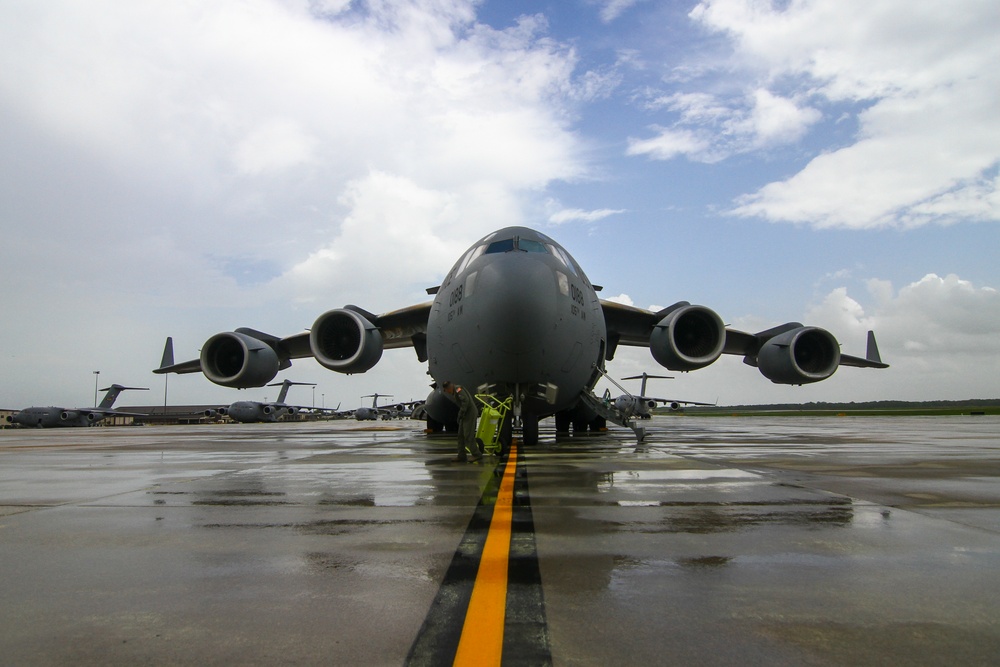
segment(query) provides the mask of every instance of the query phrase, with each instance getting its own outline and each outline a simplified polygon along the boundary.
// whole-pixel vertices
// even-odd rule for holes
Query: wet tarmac
[[[521,655],[505,643],[503,664],[533,664],[546,654],[554,665],[996,665],[1000,658],[1000,418],[978,416],[909,418],[655,418],[639,449],[628,431],[558,441],[543,427],[541,444],[520,458],[515,504],[531,509],[541,624],[532,630],[546,652]],[[493,464],[452,464],[453,440],[424,437],[419,423],[403,421],[366,425],[346,422],[0,431],[0,653],[4,664],[287,664],[396,665],[419,662],[412,653],[468,544],[477,508],[489,503],[501,468]]]

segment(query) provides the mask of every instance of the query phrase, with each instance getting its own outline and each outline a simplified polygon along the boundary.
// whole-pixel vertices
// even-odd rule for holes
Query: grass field
[[[968,403],[928,404],[889,405],[813,404],[798,406],[781,405],[697,407],[675,412],[668,410],[656,411],[660,415],[676,415],[725,417],[732,416],[786,416],[791,417],[814,416],[971,416],[1000,415],[1000,401],[977,401]]]

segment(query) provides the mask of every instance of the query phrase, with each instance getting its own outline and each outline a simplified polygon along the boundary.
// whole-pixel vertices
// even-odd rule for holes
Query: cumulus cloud
[[[554,213],[549,216],[549,222],[555,225],[578,221],[593,222],[618,214],[625,212],[625,209],[600,209],[587,211],[582,209],[562,209]]]
[[[600,16],[601,20],[606,23],[610,23],[616,19],[623,13],[642,0],[603,0],[601,3]]]
[[[8,2],[0,31],[0,131],[5,165],[2,274],[9,286],[26,276],[23,317],[7,317],[0,330],[7,342],[23,349],[38,329],[66,331],[32,303],[86,303],[88,312],[102,312],[101,323],[75,328],[76,341],[51,344],[52,349],[117,347],[103,324],[138,311],[136,303],[170,304],[145,322],[196,336],[246,323],[283,332],[310,323],[316,306],[354,302],[376,310],[415,302],[469,243],[493,228],[520,223],[532,198],[553,180],[577,178],[587,170],[570,123],[572,106],[607,87],[606,76],[577,73],[574,50],[548,37],[545,18],[525,15],[501,30],[477,22],[473,0],[350,3],[339,0],[224,0],[208,4],[146,2]],[[4,368],[6,378],[46,373],[24,355]],[[135,337],[138,327],[122,326],[111,337]],[[60,360],[67,375],[86,361]]]
[[[544,37],[544,21],[529,17],[501,32],[475,23],[470,2],[372,4],[352,13],[339,4],[282,3],[255,0],[207,6],[137,2],[127,6],[24,3],[16,21],[5,21],[1,30],[7,63],[16,58],[20,66],[0,69],[0,97],[8,124],[77,151],[78,171],[109,172],[104,180],[131,180],[160,193],[175,208],[169,225],[178,234],[206,234],[211,226],[228,235],[227,242],[243,253],[260,247],[252,233],[280,222],[286,237],[316,228],[309,211],[321,210],[331,225],[342,212],[340,197],[348,184],[376,169],[436,189],[501,183],[512,192],[580,174],[581,163],[559,103],[573,87],[574,54]],[[73,225],[66,219],[38,216],[43,221],[30,229],[39,236]],[[218,205],[211,222],[175,209]],[[269,255],[287,248],[289,261],[304,253],[304,246],[286,243],[266,248]],[[321,21],[308,8],[325,12]]]
[[[652,127],[655,136],[645,139],[630,137],[626,151],[626,155],[644,155],[652,159],[667,160],[682,156],[697,162],[714,163],[736,154],[792,143],[802,138],[813,124],[820,120],[821,113],[790,98],[782,97],[762,88],[749,92],[738,105],[706,93],[680,93],[656,99],[649,104],[650,108],[662,108],[679,115],[679,121],[670,127]]]
[[[614,296],[602,297],[608,301],[625,305],[630,306],[634,306],[634,302],[630,296],[624,293]]]
[[[832,290],[806,314],[806,321],[834,330],[843,338],[846,352],[853,352],[849,341],[863,341],[866,330],[872,329],[876,331],[883,359],[893,366],[884,373],[892,375],[891,384],[897,388],[906,387],[907,399],[918,395],[929,383],[939,395],[955,399],[1000,397],[1000,292],[990,287],[979,287],[954,275],[928,274],[896,291],[888,281],[870,280],[867,287],[876,304],[867,310],[842,287]],[[866,382],[890,382],[885,375],[864,378]]]
[[[739,198],[733,213],[776,221],[809,223],[818,227],[907,227],[960,220],[1000,221],[997,187],[1000,141],[995,111],[1000,103],[1000,74],[994,64],[1000,57],[1000,45],[995,38],[1000,18],[991,3],[974,0],[948,5],[925,4],[918,7],[902,0],[867,2],[760,3],[749,0],[704,0],[691,11],[690,18],[706,29],[726,37],[733,52],[723,66],[701,71],[701,77],[683,79],[684,90],[659,98],[677,120],[672,126],[653,128],[654,137],[631,139],[627,153],[665,160],[683,156],[696,161],[715,162],[740,153],[795,142],[818,128],[824,115],[839,118],[846,112],[858,129],[846,144],[816,155],[800,172]],[[732,93],[717,81],[733,70],[751,84]]]
[[[736,357],[726,356],[705,369],[686,373],[674,373],[676,381],[659,390],[671,397],[728,404],[745,403],[753,404],[822,401],[926,400],[930,397],[946,400],[1000,397],[1000,292],[991,287],[977,286],[955,275],[930,274],[899,288],[882,279],[867,280],[867,294],[853,294],[843,285],[827,291],[795,319],[827,329],[839,339],[843,353],[864,356],[867,330],[875,330],[881,357],[891,368],[883,370],[841,368],[828,380],[803,387],[771,384]],[[661,370],[645,348],[620,347],[608,372],[617,377]],[[744,331],[760,331],[781,323],[750,317],[737,317],[728,325]],[[610,299],[632,305],[627,295]]]

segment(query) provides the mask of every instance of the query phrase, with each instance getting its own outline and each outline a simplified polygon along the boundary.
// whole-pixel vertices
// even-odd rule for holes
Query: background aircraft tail
[[[302,385],[315,386],[315,383],[294,382],[289,380],[284,380],[283,382],[277,383],[273,383],[267,386],[280,386],[282,387],[279,393],[276,403],[280,404],[284,403],[290,386],[295,385]],[[171,355],[170,365],[172,365],[172,350]],[[166,349],[164,353],[164,358],[166,358]],[[170,340],[168,337],[168,344]]]
[[[115,401],[120,393],[125,390],[148,390],[148,388],[127,387],[119,384],[115,384],[100,390],[107,392],[104,398],[98,406],[95,407],[102,409],[111,409]]]

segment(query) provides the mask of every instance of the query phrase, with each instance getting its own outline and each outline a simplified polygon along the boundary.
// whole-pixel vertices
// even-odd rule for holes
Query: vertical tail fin
[[[293,383],[289,380],[284,380],[281,384],[281,389],[277,399],[277,403],[284,403],[289,389]]]
[[[280,386],[282,387],[279,393],[276,403],[280,404],[284,404],[289,388],[293,385],[300,385],[315,386],[315,383],[310,383],[296,382],[288,380],[284,380],[283,382],[270,384],[266,386]]]
[[[115,384],[100,390],[107,392],[104,398],[99,405],[98,408],[107,410],[111,409],[114,403],[121,392],[125,390],[148,390],[148,388],[127,387],[119,384]]]
[[[167,336],[161,360],[160,368],[166,368],[174,365],[174,358],[172,337]]]
[[[121,392],[126,387],[116,384],[114,384],[109,387],[101,391],[107,391],[107,392],[103,399],[97,407],[103,409],[110,409]]]

